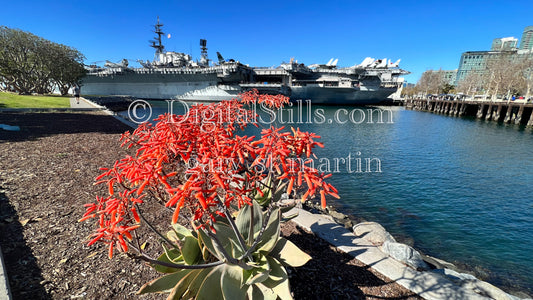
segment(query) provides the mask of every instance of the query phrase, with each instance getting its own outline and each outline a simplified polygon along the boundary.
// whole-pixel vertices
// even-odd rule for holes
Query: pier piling
[[[493,105],[491,102],[488,106],[487,112],[485,118],[485,120],[490,120],[492,116],[493,112]]]
[[[499,121],[501,113],[503,106],[504,105],[499,104],[497,109],[496,112],[496,113],[493,118],[493,121]]]
[[[513,117],[513,106],[508,106],[507,112],[504,120],[504,123],[510,123],[512,121]]]
[[[432,112],[439,114],[445,114],[451,116],[471,116],[483,120],[526,125],[527,126],[533,126],[533,103],[519,102],[511,102],[498,100],[493,102],[493,101],[456,100],[430,99],[418,98],[420,99],[409,99],[404,102],[407,109]]]
[[[521,120],[522,122],[522,115],[524,112],[524,105],[520,105],[520,108],[518,109],[518,113],[516,113],[516,116],[514,120],[514,123],[518,125],[518,123],[519,125]]]
[[[476,118],[481,119],[483,116],[484,104],[481,104],[478,109],[478,111],[476,115]]]

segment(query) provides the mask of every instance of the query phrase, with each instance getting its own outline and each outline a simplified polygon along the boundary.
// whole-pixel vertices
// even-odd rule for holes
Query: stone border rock
[[[459,273],[449,269],[440,269],[430,270],[418,252],[409,246],[395,242],[393,237],[379,224],[372,222],[361,225],[354,225],[356,232],[364,232],[358,235],[339,224],[331,216],[322,214],[314,214],[304,209],[294,208],[286,214],[289,215],[298,214],[292,221],[301,227],[310,231],[342,251],[351,255],[360,261],[370,266],[380,273],[426,299],[480,299],[515,300],[520,298],[510,295],[500,289],[469,274]],[[422,265],[409,266],[409,261],[413,259]],[[406,258],[406,263],[393,258],[393,255]],[[377,232],[372,232],[369,227],[377,228]],[[385,253],[382,249],[389,249],[390,254]],[[378,245],[381,238],[382,244]],[[364,237],[368,236],[369,240]]]

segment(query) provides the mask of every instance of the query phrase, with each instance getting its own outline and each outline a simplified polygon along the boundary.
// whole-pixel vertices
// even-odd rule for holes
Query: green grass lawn
[[[10,93],[0,92],[0,109],[5,108],[69,108],[70,106],[69,96],[44,95],[21,95]]]

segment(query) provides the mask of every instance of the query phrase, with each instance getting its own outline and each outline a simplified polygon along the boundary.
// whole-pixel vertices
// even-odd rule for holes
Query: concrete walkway
[[[102,108],[100,107],[95,105],[91,102],[88,101],[82,97],[81,96],[78,103],[74,97],[71,98],[70,99],[70,107],[73,108],[91,108],[89,109]]]

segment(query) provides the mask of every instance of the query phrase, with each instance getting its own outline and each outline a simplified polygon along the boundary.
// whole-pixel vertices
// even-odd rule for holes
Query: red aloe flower
[[[283,131],[284,127],[263,129],[259,138],[236,135],[237,129],[242,129],[258,116],[243,106],[259,104],[274,108],[280,108],[288,102],[288,98],[280,95],[276,96],[258,94],[257,89],[241,94],[239,99],[210,104],[193,105],[186,116],[164,114],[158,117],[155,124],[143,123],[131,133],[126,131],[121,137],[122,147],[137,148],[134,156],[128,156],[116,162],[112,168],[102,168],[103,173],[96,178],[96,183],[107,185],[109,195],[105,197],[96,197],[96,201],[85,205],[86,211],[80,221],[95,219],[99,227],[90,237],[89,246],[98,241],[109,244],[109,256],[111,257],[115,248],[125,252],[129,250],[128,241],[132,239],[132,232],[140,226],[141,220],[137,206],[148,200],[157,199],[173,211],[169,216],[172,223],[176,223],[184,208],[199,227],[211,228],[216,215],[223,215],[233,202],[239,207],[252,204],[251,195],[262,194],[264,180],[269,176],[275,180],[288,182],[286,192],[291,195],[300,190],[305,191],[301,201],[320,193],[322,206],[325,206],[326,195],[338,197],[337,190],[324,181],[329,175],[321,174],[309,165],[314,146],[323,147],[322,143],[315,141],[321,137],[295,128],[290,132]]]

